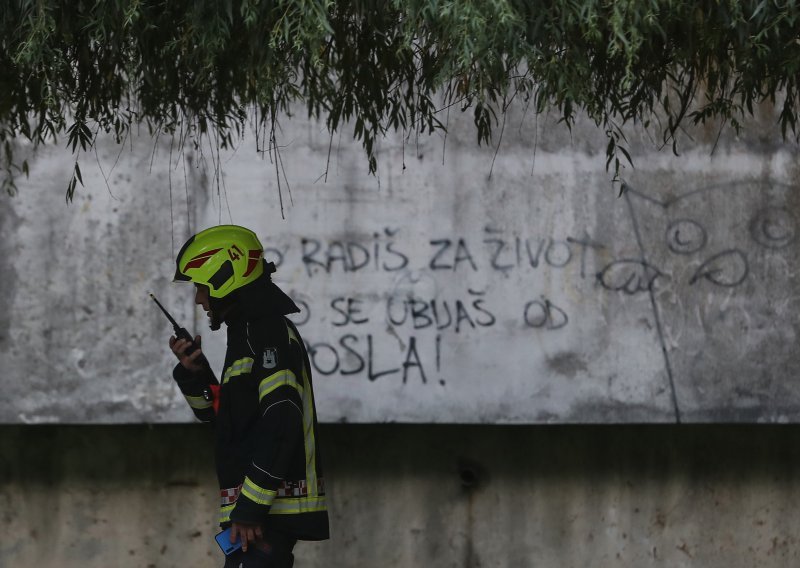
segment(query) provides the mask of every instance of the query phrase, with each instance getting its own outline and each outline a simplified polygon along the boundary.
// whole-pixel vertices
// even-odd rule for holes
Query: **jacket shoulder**
[[[273,316],[275,317],[262,318],[249,322],[246,329],[246,339],[256,354],[264,348],[284,349],[289,347],[291,342],[291,328],[283,316]]]
[[[254,360],[254,370],[272,371],[280,369],[294,367],[297,359],[297,346],[293,340],[297,334],[282,315],[268,318],[262,318],[249,323],[246,336],[246,340]]]

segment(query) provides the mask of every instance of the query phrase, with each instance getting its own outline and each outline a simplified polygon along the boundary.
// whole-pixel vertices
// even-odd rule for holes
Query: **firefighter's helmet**
[[[232,292],[258,279],[264,273],[263,248],[255,233],[243,227],[234,225],[221,225],[204,230],[190,238],[182,247],[176,258],[176,265],[175,281],[186,281],[208,286],[211,298],[224,298]]]

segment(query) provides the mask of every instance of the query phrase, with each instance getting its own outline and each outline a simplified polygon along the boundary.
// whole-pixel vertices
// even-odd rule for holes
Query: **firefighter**
[[[188,240],[177,255],[175,280],[195,283],[195,302],[203,307],[209,317],[212,331],[227,326],[227,349],[221,381],[216,378],[202,352],[200,335],[192,342],[172,336],[168,343],[179,361],[172,374],[198,420],[214,423],[216,438],[216,465],[221,497],[220,527],[231,527],[231,542],[241,539],[242,549],[227,556],[225,568],[291,567],[294,561],[292,551],[297,540],[321,540],[329,538],[328,518],[310,366],[304,343],[294,324],[286,316],[300,311],[297,305],[270,280],[276,266],[263,260],[263,249],[255,233],[241,226],[223,225],[204,230]]]

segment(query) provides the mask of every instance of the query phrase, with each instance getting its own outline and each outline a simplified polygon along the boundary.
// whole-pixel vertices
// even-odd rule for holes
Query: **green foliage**
[[[370,172],[376,169],[375,141],[389,130],[428,132],[442,128],[440,109],[455,106],[473,111],[478,143],[487,143],[511,99],[530,101],[536,110],[555,109],[568,127],[582,110],[608,135],[607,166],[618,173],[621,159],[631,161],[621,127],[659,116],[659,133],[664,143],[674,145],[676,132],[685,125],[723,119],[738,128],[740,119],[765,99],[780,103],[780,130],[796,135],[800,49],[800,13],[794,1],[760,0],[222,0],[6,0],[0,10],[0,165],[5,173],[4,189],[14,191],[14,174],[28,173],[27,163],[15,164],[12,142],[20,136],[39,146],[64,135],[76,156],[91,148],[98,132],[111,133],[121,143],[134,125],[144,124],[152,131],[194,140],[211,135],[225,148],[241,137],[248,115],[256,117],[259,128],[269,132],[267,151],[278,153],[274,132],[276,116],[304,106],[309,116],[323,118],[332,132],[348,123],[365,149]],[[68,200],[82,179],[77,163],[68,190]]]

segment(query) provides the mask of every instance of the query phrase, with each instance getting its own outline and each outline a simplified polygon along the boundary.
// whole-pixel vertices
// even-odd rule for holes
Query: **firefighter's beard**
[[[221,317],[217,316],[217,312],[214,310],[209,310],[207,313],[210,329],[213,331],[219,330],[221,326],[222,321],[223,321]]]

